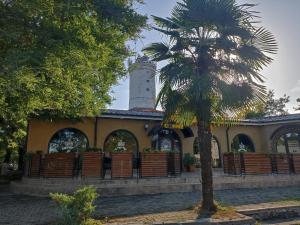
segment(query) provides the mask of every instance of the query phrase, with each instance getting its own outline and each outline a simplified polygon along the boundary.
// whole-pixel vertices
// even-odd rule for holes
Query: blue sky
[[[300,63],[300,0],[238,0],[239,3],[257,3],[255,10],[260,12],[262,25],[272,32],[275,36],[279,46],[279,50],[276,56],[273,57],[274,59],[273,63],[263,70],[262,73],[266,78],[266,86],[270,89],[275,89],[276,98],[285,94],[291,96],[291,102],[288,106],[290,112],[293,112],[293,108],[296,104],[296,98],[300,97],[300,75],[298,67]],[[145,4],[137,6],[137,11],[148,16],[153,15],[164,17],[169,16],[172,9],[178,0],[145,0]],[[119,84],[112,89],[112,94],[115,99],[110,107],[116,109],[128,109],[129,89],[129,84],[128,79],[119,80]],[[153,42],[158,42],[162,40],[162,35],[154,30],[142,32],[143,38],[129,45],[139,53],[143,47]],[[152,24],[151,18],[148,23]],[[159,88],[159,84],[157,84],[157,88]]]

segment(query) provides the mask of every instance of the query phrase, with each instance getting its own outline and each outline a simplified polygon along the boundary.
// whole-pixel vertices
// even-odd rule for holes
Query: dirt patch
[[[145,225],[162,222],[166,223],[171,222],[177,222],[177,223],[199,219],[199,215],[198,215],[196,210],[183,210],[185,211],[168,212],[162,213],[158,213],[143,215],[128,217],[111,218],[107,218],[103,223],[103,224],[108,225],[121,225],[134,223],[137,224],[145,224]],[[245,216],[240,214],[236,212],[233,208],[225,207],[219,208],[219,206],[217,212],[213,214],[212,219],[221,220],[236,220],[245,218]]]

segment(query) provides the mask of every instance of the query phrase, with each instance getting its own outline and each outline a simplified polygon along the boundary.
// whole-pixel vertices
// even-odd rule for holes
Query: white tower
[[[156,64],[150,61],[148,57],[144,56],[142,57],[138,57],[135,63],[132,65],[133,67],[132,71],[129,73],[130,77],[129,109],[154,109],[155,107],[156,91],[155,82]]]

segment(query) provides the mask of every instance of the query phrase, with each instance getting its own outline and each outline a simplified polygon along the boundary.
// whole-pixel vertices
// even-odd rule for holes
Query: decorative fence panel
[[[112,159],[111,170],[111,177],[114,178],[128,178],[133,176],[133,154],[131,153],[112,153],[111,155]]]
[[[282,174],[286,174],[293,173],[300,174],[300,154],[290,154],[292,155],[284,154],[274,154],[252,153],[239,153],[235,154],[231,153],[223,153],[223,158],[224,174],[236,174],[234,175],[242,174],[250,175],[263,174],[269,174],[273,173]]]
[[[270,155],[266,154],[254,153],[245,153],[241,155],[244,161],[244,166],[245,174],[255,175],[256,174],[268,174],[272,173],[272,169]]]
[[[29,166],[28,170],[29,168],[28,175],[30,177],[39,177],[41,172],[42,155],[40,154],[33,154],[35,155],[31,155],[30,159],[27,161],[29,165]]]
[[[169,153],[168,158],[168,172],[170,175],[174,175],[175,176],[180,174],[181,170],[181,158],[179,153]]]
[[[99,152],[85,152],[81,154],[82,160],[82,176],[85,177],[102,177],[103,171],[103,154]]]
[[[168,153],[158,152],[160,153],[142,153],[141,156],[141,165],[140,172],[141,177],[164,177],[168,176]]]
[[[229,174],[235,175],[240,174],[242,173],[241,162],[241,158],[240,154],[228,153],[224,153],[223,156],[223,161],[224,173]]]
[[[288,155],[284,154],[273,154],[269,156],[271,156],[272,164],[272,169],[273,173],[284,174],[289,174],[290,172],[290,161]]]
[[[296,174],[300,174],[300,154],[293,154],[292,157],[293,161],[293,165],[294,171]]]
[[[53,153],[49,154],[46,154],[43,160],[42,173],[43,176],[47,178],[51,178],[58,177],[56,178],[65,177],[71,177],[74,175],[75,171],[75,153]]]

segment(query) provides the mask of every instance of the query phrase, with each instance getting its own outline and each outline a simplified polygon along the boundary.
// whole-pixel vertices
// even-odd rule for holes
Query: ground
[[[193,207],[200,198],[200,193],[173,193],[166,194],[139,196],[116,197],[106,198],[100,198],[96,200],[97,209],[95,215],[97,217],[106,217],[110,218],[114,217],[144,215],[148,214],[148,219],[151,218],[151,214],[156,213],[162,213],[160,218],[172,217],[172,212],[178,212],[177,215]],[[54,203],[48,198],[32,197],[20,195],[15,195],[6,191],[0,191],[0,225],[27,225],[48,224],[48,222],[55,221],[59,216]],[[216,199],[224,204],[238,207],[244,205],[253,204],[290,199],[300,198],[300,187],[287,187],[283,188],[246,189],[224,190],[215,192]]]

